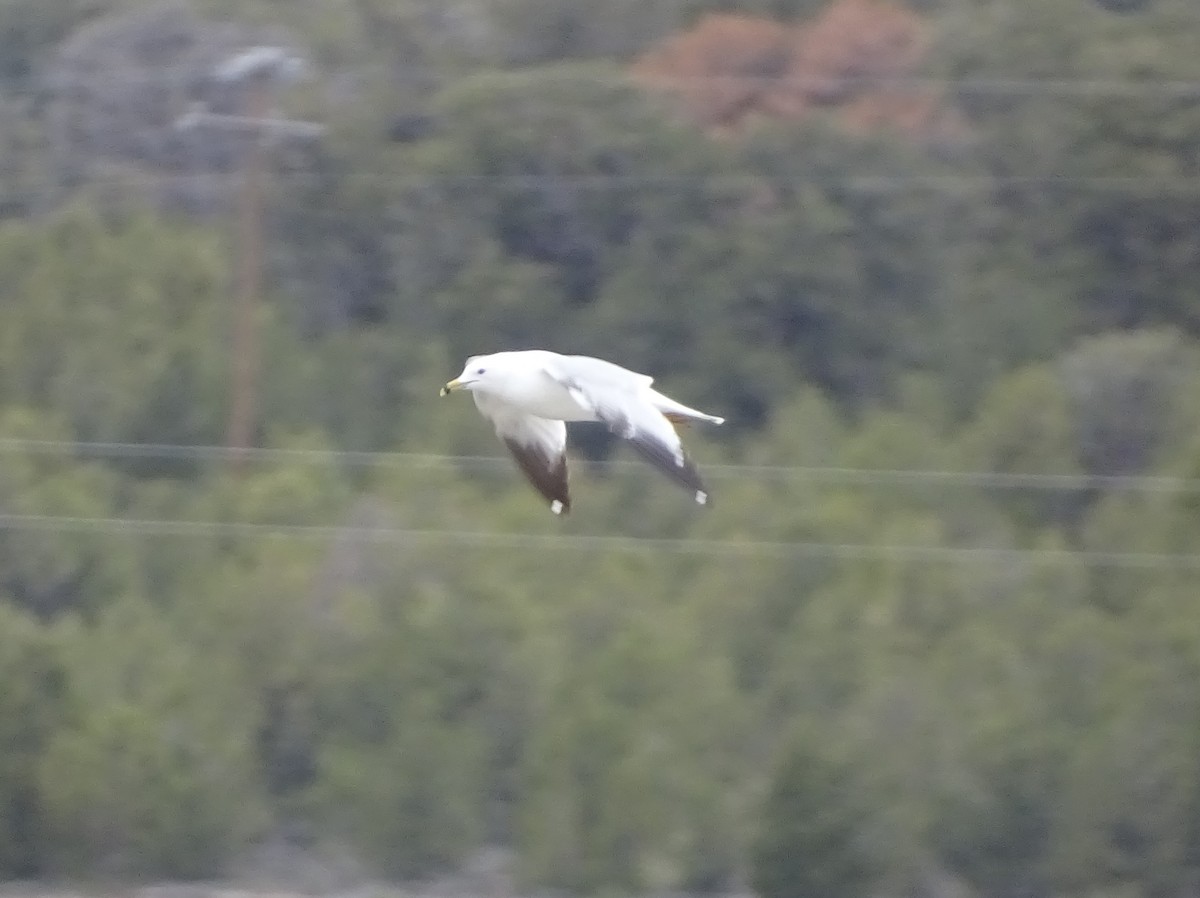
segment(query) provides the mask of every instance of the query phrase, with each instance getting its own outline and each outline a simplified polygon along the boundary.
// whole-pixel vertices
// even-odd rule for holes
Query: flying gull
[[[698,420],[720,425],[725,420],[688,407],[650,388],[654,379],[600,359],[583,356],[566,356],[541,349],[469,356],[462,373],[442,388],[441,395],[460,390],[470,391],[480,412],[490,421],[530,482],[548,500],[555,515],[570,512],[566,453],[566,421],[599,421],[630,443],[645,460],[692,493],[697,504],[709,505],[709,494],[694,464],[684,451],[673,424]]]

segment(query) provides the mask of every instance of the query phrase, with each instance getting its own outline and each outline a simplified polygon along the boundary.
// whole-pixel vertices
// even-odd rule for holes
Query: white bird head
[[[463,390],[472,391],[479,390],[483,391],[494,390],[507,380],[513,369],[510,353],[501,353],[468,357],[461,375],[450,381],[441,388],[440,395],[444,396],[452,392]]]

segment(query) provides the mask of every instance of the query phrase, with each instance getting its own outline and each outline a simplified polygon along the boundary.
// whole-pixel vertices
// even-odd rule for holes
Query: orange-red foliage
[[[768,20],[728,14],[715,14],[704,17],[693,30],[672,36],[650,50],[632,66],[634,75],[649,85],[669,90],[680,98],[688,112],[704,125],[718,127],[734,125],[761,103],[763,94],[788,73],[795,48],[795,31],[788,26]]]
[[[894,128],[922,137],[940,132],[947,119],[948,106],[939,93],[912,80],[928,46],[928,28],[919,15],[889,0],[834,0],[816,20],[802,26],[737,15],[708,15],[689,31],[669,37],[634,63],[632,73],[644,83],[679,96],[685,110],[703,125],[722,132],[739,128],[755,115],[799,119],[818,106],[836,109],[845,125],[857,129]]]

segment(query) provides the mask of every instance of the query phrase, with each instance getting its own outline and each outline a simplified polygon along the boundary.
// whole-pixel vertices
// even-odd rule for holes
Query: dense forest
[[[762,898],[1194,896],[1200,873],[1200,9],[1191,0],[216,0],[4,0],[0,27],[0,877],[220,878],[271,844],[401,881],[455,869],[485,845],[511,849],[521,888],[603,895],[752,890]],[[550,516],[468,400],[436,398],[470,353],[536,347],[600,356],[654,376],[667,394],[730,420],[685,434],[716,501],[703,511],[596,426],[572,432],[574,513]],[[228,61],[256,45],[286,49],[290,78],[237,78]],[[235,440],[230,419],[239,402],[248,439]]]

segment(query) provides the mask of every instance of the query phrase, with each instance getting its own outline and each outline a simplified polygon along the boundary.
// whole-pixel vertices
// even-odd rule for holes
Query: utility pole
[[[240,260],[233,322],[231,396],[226,442],[228,447],[237,450],[249,448],[253,438],[261,349],[257,315],[263,280],[263,178],[266,161],[264,132],[255,131],[244,150],[243,181],[239,204]],[[267,115],[268,89],[266,80],[259,78],[247,86],[246,114],[253,120]],[[240,468],[244,453],[235,456],[235,464]]]
[[[240,472],[254,437],[261,366],[261,336],[259,332],[259,309],[263,286],[265,217],[263,196],[269,144],[283,138],[310,140],[319,137],[325,129],[319,124],[270,116],[274,89],[301,76],[305,63],[280,47],[262,46],[249,49],[225,59],[212,73],[215,80],[242,90],[241,115],[229,115],[194,109],[175,120],[176,129],[187,130],[210,127],[246,134],[242,156],[242,185],[237,208],[238,260],[231,339],[231,389],[226,444],[233,451],[234,470]]]

